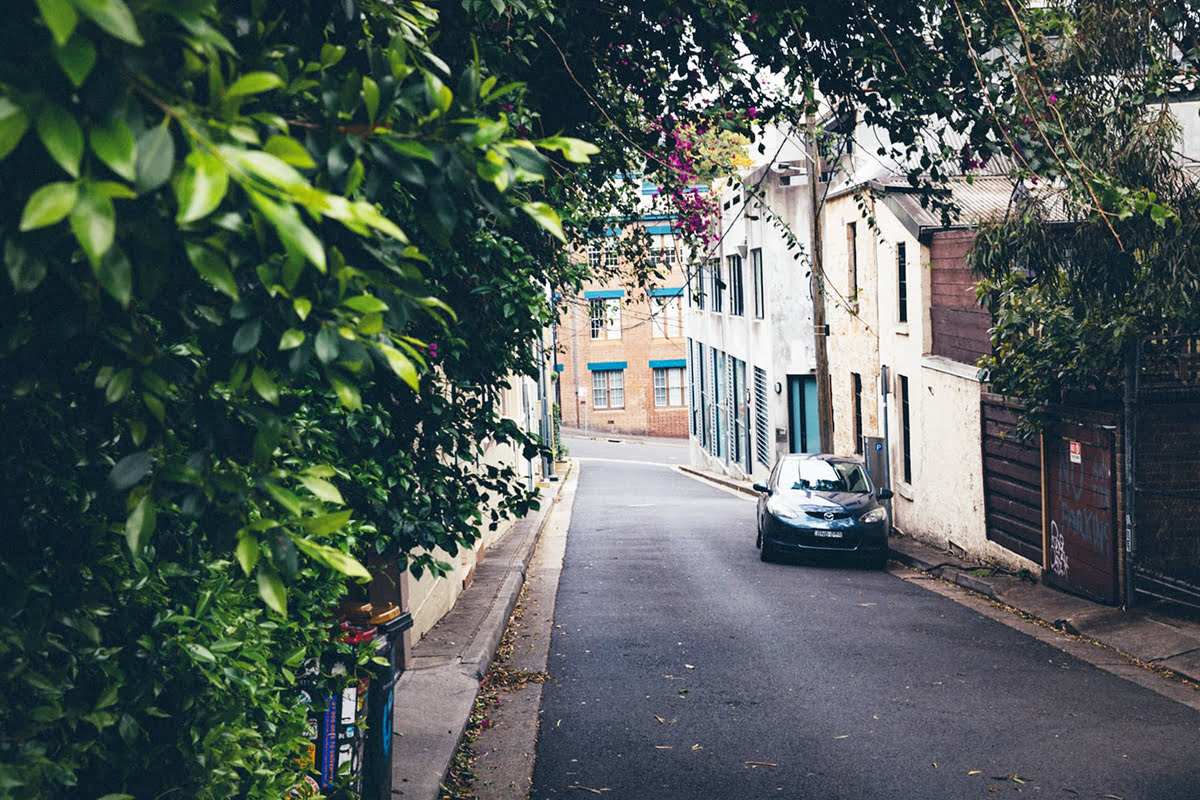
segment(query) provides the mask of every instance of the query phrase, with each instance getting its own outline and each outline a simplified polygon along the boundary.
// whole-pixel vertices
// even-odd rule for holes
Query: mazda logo
[[[835,513],[828,511],[824,513],[824,520],[831,520],[835,519]]]

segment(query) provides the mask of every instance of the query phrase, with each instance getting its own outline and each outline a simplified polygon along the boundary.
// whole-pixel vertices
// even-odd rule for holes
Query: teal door
[[[820,440],[818,416],[818,405],[815,375],[789,375],[788,381],[789,425],[789,437],[790,451],[797,453],[820,453]]]

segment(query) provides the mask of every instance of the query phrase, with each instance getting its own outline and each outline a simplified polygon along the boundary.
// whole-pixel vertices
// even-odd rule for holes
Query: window
[[[899,300],[900,305],[896,319],[899,322],[908,322],[908,266],[905,262],[906,258],[904,242],[900,242],[896,247],[896,295]]]
[[[729,279],[728,283],[730,304],[730,314],[736,316],[744,316],[744,308],[743,266],[741,257],[737,255],[727,256]]]
[[[678,295],[673,296],[660,295],[651,297],[652,307],[652,338],[668,338],[682,335],[682,321],[680,299]]]
[[[912,480],[911,435],[911,419],[909,381],[907,377],[899,375],[901,408],[901,422],[902,434],[901,438],[902,456],[902,474],[904,482],[911,484]]]
[[[772,433],[769,428],[767,378],[764,370],[755,366],[753,370],[754,382],[754,415],[756,460],[761,464],[768,467],[772,466],[771,449]]]
[[[711,283],[711,311],[718,313],[723,312],[723,285],[719,261],[715,258],[710,259],[708,267]]]
[[[746,365],[744,361],[731,357],[732,369],[731,393],[730,391],[732,422],[733,446],[732,460],[748,472],[751,468],[750,464],[749,419],[749,409],[746,399]]]
[[[755,318],[762,320],[765,316],[765,299],[762,254],[761,248],[756,248],[750,251],[752,270],[754,313]]]
[[[593,380],[593,408],[624,408],[623,370],[600,370],[592,372]]]
[[[654,251],[653,259],[655,263],[660,263],[670,265],[675,264],[677,260],[676,252],[673,246],[658,248]]]
[[[595,340],[614,339],[621,339],[620,301],[618,298],[591,298],[589,304],[591,327],[591,339]]]
[[[862,379],[860,373],[851,373],[852,384],[854,419],[855,454],[862,454],[863,450],[863,419],[862,396]]]
[[[856,305],[858,300],[857,257],[856,222],[849,222],[847,226],[847,300],[852,305],[852,310],[857,311]]]
[[[588,247],[588,262],[590,268],[597,269],[602,266],[603,256],[603,245],[599,242],[591,242]]]
[[[618,266],[619,256],[618,244],[614,241],[609,243],[605,250],[605,266],[607,267],[614,268]]]
[[[688,391],[689,399],[689,433],[696,436],[698,432],[697,418],[696,416],[698,407],[697,386],[695,367],[696,363],[694,352],[693,340],[688,337],[686,351]]]
[[[712,377],[713,445],[710,451],[714,456],[723,460],[726,455],[726,438],[727,432],[725,402],[726,388],[725,363],[725,354],[712,347]]]
[[[706,270],[705,265],[701,263],[696,265],[694,274],[695,284],[695,290],[693,294],[695,298],[696,305],[699,310],[704,310],[706,306],[706,295],[705,286]]]
[[[669,368],[653,368],[655,407],[678,406],[683,406],[683,377],[684,369],[680,367],[673,367]]]
[[[709,404],[708,381],[705,356],[705,345],[697,343],[694,363],[699,365],[699,381],[700,402],[697,408],[699,416],[699,436],[701,446],[707,449],[709,445],[709,433],[710,429],[709,416]]]

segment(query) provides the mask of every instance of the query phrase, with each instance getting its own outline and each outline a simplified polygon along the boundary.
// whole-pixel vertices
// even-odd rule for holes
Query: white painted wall
[[[741,478],[765,479],[778,455],[787,451],[788,415],[786,385],[788,374],[815,374],[815,343],[813,333],[813,310],[808,253],[811,245],[809,191],[803,171],[803,154],[795,143],[777,137],[769,154],[780,157],[748,173],[741,182],[722,192],[721,241],[714,253],[724,271],[728,254],[740,254],[743,262],[745,315],[732,316],[727,292],[720,313],[713,312],[711,295],[703,312],[692,303],[686,310],[686,335],[696,341],[746,362],[747,389],[751,392],[749,442],[753,448],[755,440],[753,396],[753,376],[755,366],[766,371],[768,391],[768,422],[772,452],[764,464],[752,454],[750,474],[736,464],[715,458],[701,447],[696,436],[691,437],[691,463]],[[755,317],[751,250],[762,249],[765,310],[762,320]],[[763,194],[762,202],[748,197],[747,186],[757,186]],[[789,249],[784,229],[789,230],[803,250]],[[772,169],[772,164],[793,164],[797,169]],[[693,381],[699,379],[699,370],[692,366]],[[780,178],[792,174],[787,186]],[[784,389],[777,393],[774,388],[777,383]],[[706,291],[712,290],[706,275]]]

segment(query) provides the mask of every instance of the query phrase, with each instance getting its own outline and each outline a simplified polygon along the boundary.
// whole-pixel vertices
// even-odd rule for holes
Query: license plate
[[[843,534],[841,531],[825,530],[818,530],[813,532],[814,536],[820,538],[842,538]]]

